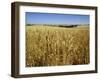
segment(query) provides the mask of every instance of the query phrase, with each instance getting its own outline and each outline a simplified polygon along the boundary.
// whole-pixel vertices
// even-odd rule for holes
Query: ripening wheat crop
[[[72,65],[85,64],[89,64],[89,29],[88,27],[76,28],[66,28],[45,26],[41,25],[42,26],[26,26],[26,65],[27,67],[40,66],[51,66],[68,65]]]

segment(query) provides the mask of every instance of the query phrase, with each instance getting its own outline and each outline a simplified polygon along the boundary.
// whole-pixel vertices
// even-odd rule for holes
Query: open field
[[[35,66],[33,67],[40,66],[51,66],[68,65],[72,65],[85,64],[89,64],[89,27],[82,27],[68,28],[56,27],[44,26],[40,25],[42,26],[26,26],[26,67],[31,67]]]

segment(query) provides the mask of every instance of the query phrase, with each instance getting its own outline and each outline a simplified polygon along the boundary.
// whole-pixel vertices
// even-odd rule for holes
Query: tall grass
[[[89,29],[88,27],[78,28],[62,28],[58,27],[42,26],[26,26],[26,65],[27,67],[38,66],[50,66],[67,65],[73,65],[84,64],[88,64],[89,62]]]

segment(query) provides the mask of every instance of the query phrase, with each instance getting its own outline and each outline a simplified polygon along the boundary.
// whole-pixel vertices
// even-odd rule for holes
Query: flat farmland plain
[[[89,27],[82,26],[82,27],[67,28],[54,26],[46,26],[40,25],[34,26],[35,25],[31,26],[26,26],[26,67],[30,67],[45,66],[53,66],[70,65],[89,64]]]

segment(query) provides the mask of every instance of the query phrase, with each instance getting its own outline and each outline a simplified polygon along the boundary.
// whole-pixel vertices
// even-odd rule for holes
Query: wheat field
[[[43,66],[53,66],[70,65],[74,65],[85,64],[89,64],[89,27],[82,27],[68,28],[56,27],[50,26],[52,27],[48,26],[42,26],[44,25],[38,26],[39,25],[35,26],[26,26],[26,67],[30,67]]]

